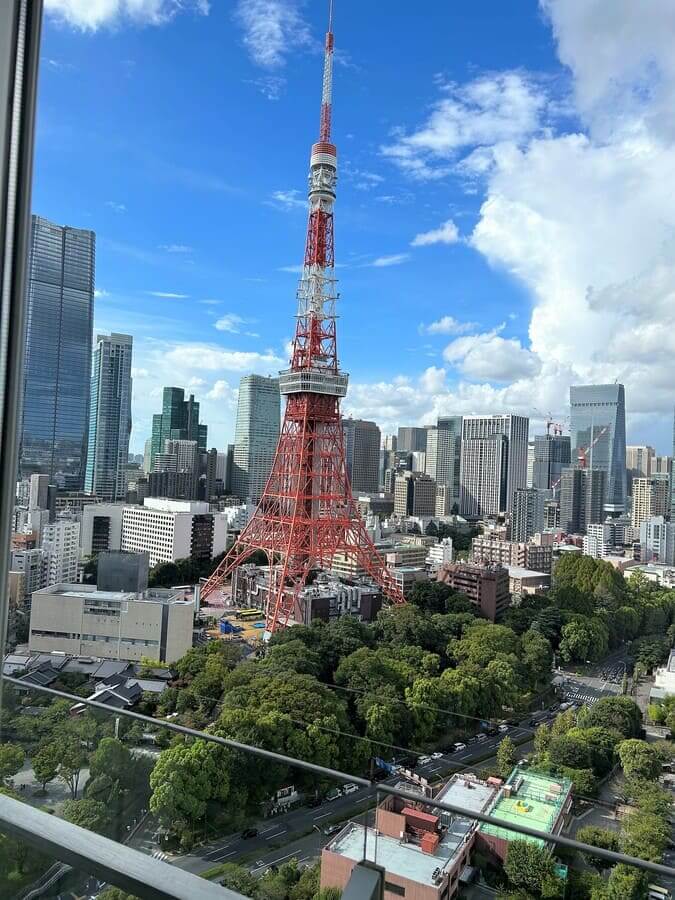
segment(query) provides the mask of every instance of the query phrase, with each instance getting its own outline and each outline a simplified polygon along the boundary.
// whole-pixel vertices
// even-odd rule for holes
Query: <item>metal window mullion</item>
[[[4,651],[8,613],[7,583],[9,564],[9,551],[17,469],[18,437],[20,431],[25,319],[25,285],[29,227],[37,79],[42,11],[42,0],[0,0],[0,643],[0,649]]]

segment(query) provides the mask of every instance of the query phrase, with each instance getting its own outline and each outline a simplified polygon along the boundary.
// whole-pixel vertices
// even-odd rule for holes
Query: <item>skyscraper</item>
[[[88,449],[85,481],[85,490],[105,501],[124,500],[126,493],[125,467],[127,463],[131,423],[131,397],[132,387],[131,370],[133,338],[129,335],[113,333],[109,336],[98,335],[93,356],[90,402]]]
[[[510,414],[489,416],[469,416],[463,418],[461,460],[461,513],[472,516],[495,515],[501,512],[512,512],[514,490],[526,487],[529,418]]]
[[[50,482],[65,490],[82,490],[85,476],[89,416],[95,258],[95,232],[55,224],[41,217],[33,216],[29,256],[26,340],[20,462],[21,476],[26,477],[35,473],[48,474]]]
[[[257,502],[260,498],[271,470],[280,430],[280,394],[279,379],[257,375],[247,375],[240,380],[232,473],[232,493],[242,499]]]
[[[544,503],[549,492],[531,488],[520,488],[514,492],[510,539],[515,542],[527,542],[535,534],[544,530]]]
[[[550,489],[559,481],[563,469],[571,464],[571,442],[569,436],[547,434],[534,436],[534,453],[532,487],[542,490]]]
[[[668,480],[664,478],[650,477],[648,478],[634,478],[633,481],[631,525],[635,528],[641,527],[642,522],[653,517],[664,516],[668,512],[670,500]]]
[[[580,454],[585,460],[584,465],[607,472],[605,499],[605,511],[611,514],[620,513],[625,509],[626,485],[625,391],[622,384],[570,386],[570,399],[571,413],[570,426],[572,449],[575,461]]]
[[[207,448],[207,426],[199,423],[199,403],[195,401],[192,394],[186,401],[184,389],[175,387],[165,387],[163,391],[162,412],[153,416],[150,466],[153,470],[156,453],[164,453],[166,440],[191,440],[197,442],[198,449],[205,452]]]
[[[422,427],[399,427],[396,444],[396,449],[399,451],[409,452],[426,451],[427,429]]]
[[[353,491],[377,492],[379,479],[378,475],[381,433],[375,422],[357,419],[347,418],[342,420],[345,452],[345,461]]]
[[[460,475],[462,431],[462,416],[453,416],[451,417],[439,417],[436,426],[427,431],[426,473],[436,481],[437,485],[445,487],[445,504],[449,510],[460,501]]]
[[[575,467],[563,469],[560,484],[560,526],[563,531],[569,534],[585,532],[589,524],[598,524],[604,522],[607,474],[604,470]]]

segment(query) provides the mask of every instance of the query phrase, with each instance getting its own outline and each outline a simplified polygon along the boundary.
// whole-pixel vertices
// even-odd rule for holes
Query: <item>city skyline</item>
[[[670,12],[657,8],[629,53],[623,53],[624,34],[631,34],[634,10],[622,3],[611,21],[580,18],[554,0],[513,13],[479,7],[429,10],[421,23],[394,2],[385,23],[350,0],[343,0],[335,13],[342,20],[339,93],[343,111],[335,121],[343,151],[338,240],[343,311],[343,355],[352,379],[344,413],[378,422],[384,433],[402,424],[432,422],[439,415],[515,413],[531,417],[564,411],[568,384],[623,381],[628,395],[628,436],[667,451],[672,364],[667,335],[673,313],[665,301],[674,281],[669,242],[673,206],[659,187],[675,168],[675,149],[658,121],[674,83],[660,35],[668,32]],[[230,9],[194,3],[154,28],[169,5],[139,3],[135,22],[119,15],[121,4],[109,4],[109,19],[80,2],[48,4],[38,129],[34,210],[55,220],[96,230],[99,238],[96,329],[135,334],[134,451],[140,452],[162,385],[179,384],[201,396],[215,444],[223,448],[233,434],[237,383],[242,374],[274,375],[287,363],[288,315],[293,309],[298,245],[306,222],[300,166],[314,125],[311,114],[324,9],[278,0],[262,5],[243,0]],[[98,88],[82,76],[104,69],[109,123],[117,138],[104,147],[97,129]],[[585,23],[592,20],[607,51],[603,71],[594,69]],[[259,148],[265,129],[285,136],[272,172]],[[262,57],[254,26],[278,21],[281,39]],[[649,61],[661,77],[656,94],[634,91]],[[81,178],[80,190],[66,197],[56,187],[73,168]],[[167,75],[178,47],[186,54],[180,85]],[[392,71],[403,73],[403,91],[391,92]],[[387,58],[387,45],[401,47],[404,35],[410,48]],[[285,125],[298,108],[302,119],[289,135]],[[640,153],[629,152],[636,133],[644,135]],[[622,128],[606,127],[622,110]],[[260,235],[275,238],[262,252]],[[426,47],[422,65],[414,49]]]

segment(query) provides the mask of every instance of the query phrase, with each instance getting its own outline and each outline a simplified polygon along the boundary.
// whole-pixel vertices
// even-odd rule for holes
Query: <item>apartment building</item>
[[[210,559],[226,549],[227,530],[226,517],[223,513],[211,513],[207,502],[171,500],[163,498],[146,498],[143,506],[126,506],[123,511],[121,549],[128,552],[148,552],[150,567],[162,562],[170,562],[185,558]]]

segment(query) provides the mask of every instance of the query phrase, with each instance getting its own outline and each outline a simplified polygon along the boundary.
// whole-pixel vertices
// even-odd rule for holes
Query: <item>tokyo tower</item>
[[[404,598],[367,533],[354,500],[346,467],[339,400],[346,395],[348,375],[341,371],[338,360],[335,305],[338,298],[334,273],[334,245],[333,208],[336,195],[337,151],[331,140],[333,41],[331,0],[325,48],[319,139],[311,148],[309,179],[309,209],[304,264],[297,292],[298,305],[290,368],[280,372],[280,391],[286,398],[285,414],[272,468],[257,509],[232,548],[203,587],[201,597],[205,600],[256,550],[265,551],[271,569],[265,627],[269,634],[288,624],[298,596],[312,572],[330,568],[335,554],[346,555],[377,584],[392,603],[404,603]]]

